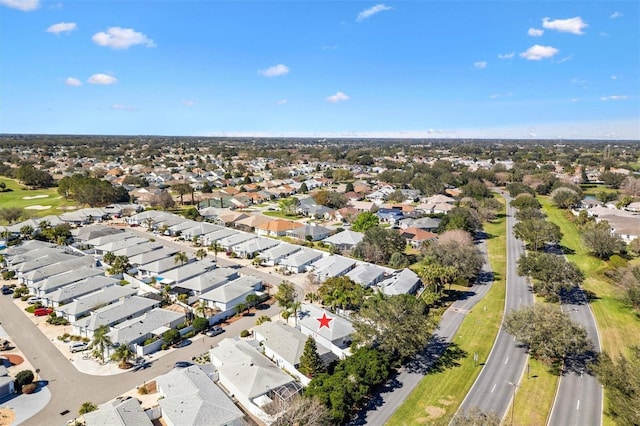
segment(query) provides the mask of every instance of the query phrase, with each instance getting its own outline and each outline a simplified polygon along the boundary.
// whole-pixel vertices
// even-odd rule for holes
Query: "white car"
[[[41,298],[33,296],[35,297],[30,297],[27,301],[28,304],[34,304],[40,301],[40,299]]]
[[[88,348],[88,344],[84,342],[74,342],[69,345],[69,349],[71,353],[79,352],[84,350]]]

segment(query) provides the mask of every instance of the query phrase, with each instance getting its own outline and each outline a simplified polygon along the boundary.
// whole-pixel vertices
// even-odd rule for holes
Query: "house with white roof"
[[[337,249],[343,251],[349,251],[354,249],[356,245],[362,241],[365,235],[362,233],[349,230],[344,230],[329,237],[322,240],[324,243],[329,244],[333,246]]]
[[[242,426],[246,424],[243,413],[219,387],[206,375],[200,367],[194,365],[186,368],[175,368],[169,372],[156,378],[157,389],[162,398],[158,401],[161,409],[163,422],[169,426]]]
[[[312,270],[317,279],[322,282],[328,278],[340,276],[344,275],[355,267],[356,261],[353,259],[338,255],[324,257],[316,261],[310,265],[309,269]]]
[[[243,242],[234,246],[232,251],[242,258],[253,258],[259,253],[280,244],[280,242],[276,240],[262,237],[258,237]]]
[[[366,288],[367,288],[378,283],[384,279],[386,272],[384,268],[370,263],[361,263],[353,269],[346,273],[345,276],[349,278],[354,282],[359,284]]]
[[[237,231],[232,235],[228,236],[218,240],[218,244],[223,250],[228,251],[232,251],[235,246],[243,242],[257,238],[256,235]]]
[[[73,323],[73,334],[79,335],[85,337],[92,338],[93,334],[99,327],[104,326],[111,327],[122,322],[140,315],[160,305],[160,301],[138,296],[133,296],[111,304],[90,312],[90,316],[79,319]]]
[[[165,331],[175,328],[185,321],[185,313],[159,308],[155,308],[143,314],[113,326],[107,335],[113,343],[122,344],[128,344],[133,347],[142,345],[146,340],[155,336],[160,337]]]
[[[282,259],[295,253],[301,250],[303,248],[300,246],[287,243],[281,243],[269,249],[262,251],[259,256],[262,260],[261,264],[267,266],[274,266],[280,263]]]
[[[81,280],[73,282],[50,293],[47,297],[47,304],[55,308],[65,305],[71,302],[75,299],[89,294],[107,287],[119,285],[120,280],[115,278],[100,275],[96,276],[91,276]],[[82,271],[83,269],[77,270]]]
[[[212,270],[188,279],[174,286],[174,288],[178,288],[183,289],[197,296],[207,292],[217,287],[240,277],[237,269],[229,268],[217,268]]]
[[[125,300],[130,297],[136,294],[138,291],[130,286],[116,286],[109,286],[77,298],[71,302],[56,309],[56,315],[63,317],[72,323],[83,317],[88,315],[97,308],[109,305],[116,302]]]
[[[238,231],[232,229],[226,228],[222,228],[220,229],[203,235],[200,239],[201,245],[208,246],[226,237],[236,234]]]
[[[262,289],[263,283],[260,279],[250,276],[244,276],[216,287],[200,295],[198,299],[208,307],[220,311],[225,316],[233,316],[235,313],[235,307],[239,304],[245,302],[248,295],[253,294]]]
[[[174,286],[187,280],[215,269],[216,263],[213,261],[207,258],[193,262],[187,263],[176,268],[163,272],[161,276],[157,276],[156,279],[163,285],[167,285]]]
[[[219,384],[247,410],[269,425],[275,419],[262,410],[284,393],[289,394],[295,393],[301,389],[296,383],[295,379],[284,372],[245,341],[238,341],[225,338],[215,347],[209,351],[211,361],[218,371]]]
[[[91,256],[74,256],[71,258],[33,270],[23,274],[19,279],[21,283],[27,286],[31,294],[37,294],[44,283],[49,278],[68,271],[81,268],[97,268],[95,259]]]
[[[307,271],[308,267],[315,261],[323,257],[323,253],[319,251],[310,249],[303,249],[281,260],[279,265],[288,272],[295,273],[301,273]]]
[[[153,424],[146,412],[142,408],[138,399],[134,398],[122,400],[116,400],[100,405],[97,410],[84,414],[83,417],[85,426],[125,425],[146,426],[152,426]]]
[[[315,339],[318,345],[324,346],[328,348],[337,356],[342,359],[350,355],[351,335],[355,332],[351,322],[344,318],[326,311],[314,305],[306,304],[302,304],[299,311],[298,318],[298,325],[302,333]],[[328,326],[322,326],[320,319],[324,316],[329,318]]]
[[[415,294],[422,284],[420,277],[410,269],[406,268],[397,272],[388,278],[382,281],[376,285],[376,288],[380,290],[384,295],[390,296],[402,294]]]

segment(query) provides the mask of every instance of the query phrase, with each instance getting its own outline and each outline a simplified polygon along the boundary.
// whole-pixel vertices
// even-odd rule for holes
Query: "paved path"
[[[354,425],[383,425],[404,402],[420,381],[426,375],[433,364],[444,351],[452,340],[466,315],[485,295],[493,281],[493,275],[487,260],[482,268],[478,282],[470,288],[466,298],[455,302],[446,310],[442,317],[436,332],[423,352],[417,355],[414,359],[400,370],[378,394],[373,397],[369,405],[358,414],[357,418],[349,424]],[[479,247],[486,256],[486,243],[482,242]]]

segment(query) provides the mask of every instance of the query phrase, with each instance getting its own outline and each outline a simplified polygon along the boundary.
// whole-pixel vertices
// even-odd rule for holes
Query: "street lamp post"
[[[514,412],[515,402],[516,390],[519,386],[519,385],[510,381],[507,383],[513,387],[512,405],[511,408],[511,426],[513,426],[514,420]]]

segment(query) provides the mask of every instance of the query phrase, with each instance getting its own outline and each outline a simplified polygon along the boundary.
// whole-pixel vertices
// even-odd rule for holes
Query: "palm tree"
[[[103,259],[104,263],[111,265],[114,261],[116,257],[113,253],[109,251],[103,255]]]
[[[259,301],[259,297],[255,294],[253,293],[246,296],[245,302],[249,309],[250,309],[255,306],[258,302]]]
[[[24,239],[29,238],[27,239],[31,239],[32,236],[34,231],[33,227],[29,225],[25,225],[20,228],[20,233],[22,238]]]
[[[111,356],[111,359],[119,362],[119,368],[124,369],[128,367],[129,363],[128,361],[134,357],[135,353],[131,348],[128,342],[127,342],[120,345]]]
[[[104,355],[105,349],[112,345],[110,338],[107,334],[110,328],[104,325],[99,327],[94,331],[93,340],[91,346],[94,350],[93,354],[97,357],[100,357],[103,363],[105,362]]]
[[[146,218],[143,222],[147,228],[148,231],[151,231],[155,225],[155,221],[151,218]]]
[[[203,259],[207,256],[207,252],[205,249],[201,248],[196,251],[195,256],[198,260],[202,260]]]
[[[183,251],[176,253],[176,255],[174,257],[174,263],[179,263],[182,265],[184,265],[184,263],[188,262],[188,258],[187,254]]]
[[[236,315],[240,316],[241,313],[246,309],[247,305],[244,303],[240,303],[235,306],[235,311]]]
[[[209,247],[209,251],[210,250],[214,251],[214,258],[217,263],[217,253],[218,253],[220,248],[217,242],[213,242]]]
[[[208,308],[204,302],[200,301],[199,300],[198,304],[194,310],[195,314],[204,318],[206,318],[206,312]]]

